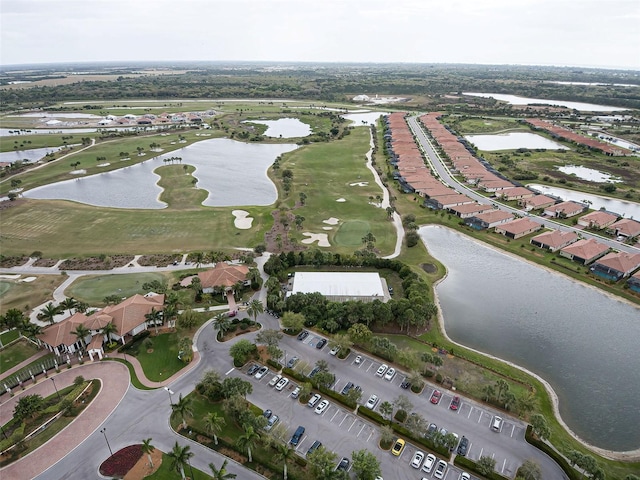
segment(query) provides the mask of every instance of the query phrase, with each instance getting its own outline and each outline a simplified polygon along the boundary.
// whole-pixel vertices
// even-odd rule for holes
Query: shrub
[[[558,464],[569,478],[571,480],[579,480],[583,478],[568,462],[564,456],[559,453],[549,445],[533,436],[532,426],[528,424],[525,434],[526,441],[548,455]]]
[[[506,480],[509,478],[502,475],[495,471],[483,474],[480,472],[478,463],[466,457],[461,456],[457,455],[454,460],[454,465],[458,466],[464,469],[481,475],[489,480]]]

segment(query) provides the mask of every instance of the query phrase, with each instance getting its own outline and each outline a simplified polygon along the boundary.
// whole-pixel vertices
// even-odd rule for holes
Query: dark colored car
[[[263,416],[267,419],[269,419],[272,415],[272,410],[268,409],[263,412]]]
[[[255,374],[260,368],[260,366],[256,364],[254,364],[247,370],[247,374],[251,376]]]
[[[309,334],[310,333],[306,330],[303,330],[298,334],[297,339],[300,340],[304,340]]]
[[[348,393],[354,385],[353,382],[348,382],[341,391],[342,395],[347,395]]]
[[[455,411],[456,410],[459,408],[461,401],[459,396],[454,396],[450,404],[450,409]]]
[[[305,432],[305,428],[303,426],[299,426],[291,438],[289,443],[295,447],[296,446],[297,446]]]
[[[340,461],[336,469],[337,470],[347,471],[349,468],[350,462],[348,458],[344,457],[340,460]]]
[[[316,440],[309,448],[307,451],[306,455],[309,455],[322,446],[322,444],[320,441]]]
[[[466,456],[466,455],[468,448],[469,441],[468,440],[465,436],[463,436],[459,444],[457,449],[457,453],[462,456]]]
[[[326,345],[327,341],[326,339],[320,339],[316,345],[317,350],[318,349],[321,349]]]
[[[435,423],[431,423],[428,427],[427,431],[426,436],[430,436],[437,432],[438,428],[436,424]]]
[[[311,378],[317,374],[320,370],[320,367],[317,366],[312,369],[313,370],[309,373],[308,377]]]
[[[401,384],[401,388],[406,389],[410,388],[411,386],[411,385],[410,381],[405,379]]]

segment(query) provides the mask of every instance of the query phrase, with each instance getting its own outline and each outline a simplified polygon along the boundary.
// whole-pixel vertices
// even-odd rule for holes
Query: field
[[[23,311],[33,308],[49,300],[53,291],[57,287],[66,279],[63,275],[33,275],[37,277],[34,281],[29,283],[23,282],[4,280],[0,282],[4,290],[0,298],[0,314],[5,314],[7,310],[14,308]],[[4,217],[3,219],[3,230],[4,228]]]
[[[122,274],[87,276],[82,277],[75,281],[71,286],[66,289],[65,294],[79,301],[85,302],[92,306],[102,305],[104,298],[110,295],[116,295],[120,297],[129,297],[135,294],[149,293],[142,290],[142,284],[156,280],[166,283],[167,277],[161,273],[139,273],[137,274]]]

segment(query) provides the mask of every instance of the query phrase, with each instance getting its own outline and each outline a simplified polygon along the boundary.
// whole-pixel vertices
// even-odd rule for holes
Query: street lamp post
[[[172,394],[174,394],[174,393],[169,387],[165,386],[164,389],[168,392],[170,400],[170,404],[173,405],[172,398]]]
[[[58,398],[59,401],[60,399],[60,395],[55,384],[54,378],[52,376],[51,381],[53,382],[54,388]]]
[[[109,443],[106,434],[106,427],[102,429],[99,432],[103,434],[109,450],[110,454],[110,456],[113,456],[113,454]]]

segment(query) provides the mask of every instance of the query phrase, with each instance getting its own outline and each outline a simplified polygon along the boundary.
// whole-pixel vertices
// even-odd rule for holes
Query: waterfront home
[[[528,211],[547,208],[555,204],[556,200],[553,198],[543,195],[539,194],[529,198],[518,201],[518,205],[523,206],[526,211]]]
[[[516,200],[520,200],[534,197],[537,194],[525,187],[516,187],[514,188],[509,188],[498,193],[496,195],[504,200],[509,201]]]
[[[471,203],[469,204],[460,205],[448,208],[447,210],[452,213],[461,218],[468,218],[478,214],[495,210],[495,208],[491,205],[484,205],[476,203]]]
[[[457,193],[452,194],[439,196],[430,198],[425,201],[425,206],[435,209],[440,210],[460,205],[475,203],[475,201],[467,196],[463,194]]]
[[[563,248],[577,241],[579,237],[578,237],[577,233],[571,231],[565,232],[556,229],[544,232],[534,237],[530,241],[530,243],[535,246],[549,250],[550,252],[554,252]]]
[[[495,179],[488,179],[480,181],[477,185],[481,189],[486,192],[498,192],[503,190],[515,188],[515,186],[509,181],[497,178]]]
[[[519,218],[495,227],[495,232],[512,239],[517,239],[541,229],[542,225],[527,218]]]
[[[615,223],[618,218],[618,215],[609,212],[603,211],[595,211],[582,216],[578,220],[578,224],[587,228],[598,229],[602,229],[607,227]]]
[[[640,267],[640,253],[615,252],[611,252],[595,262],[590,268],[593,273],[609,280],[617,281],[623,278],[630,276],[632,272]]]
[[[566,201],[551,206],[544,209],[544,215],[554,218],[568,218],[579,214],[583,212],[586,208],[583,204],[571,201]]]
[[[596,241],[595,239],[582,239],[560,250],[560,256],[564,257],[582,264],[587,265],[593,262],[603,256],[609,251],[609,247]]]
[[[636,237],[640,235],[640,222],[632,219],[621,219],[610,226],[608,230],[616,236],[620,236],[626,238]]]
[[[631,276],[627,282],[629,288],[635,292],[640,293],[640,270]]]
[[[515,217],[510,213],[499,210],[493,210],[493,211],[481,213],[466,219],[465,220],[465,224],[470,226],[475,229],[480,230],[494,227],[511,220]]]

